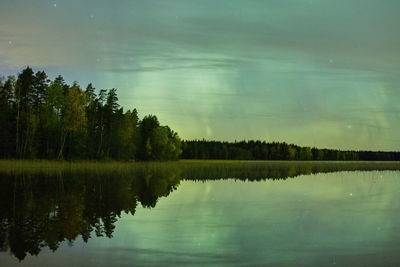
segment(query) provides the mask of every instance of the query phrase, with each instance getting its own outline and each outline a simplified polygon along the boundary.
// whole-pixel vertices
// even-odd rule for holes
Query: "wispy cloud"
[[[136,107],[145,111],[160,110],[160,115],[170,126],[179,125],[176,130],[186,138],[200,138],[207,134],[214,139],[259,138],[271,138],[321,146],[332,146],[370,148],[376,144],[375,140],[383,140],[378,146],[383,149],[400,149],[400,145],[395,136],[400,131],[398,109],[400,78],[400,36],[398,32],[400,25],[400,2],[396,0],[377,1],[373,0],[304,1],[298,0],[260,1],[221,0],[217,2],[210,0],[199,2],[194,0],[178,1],[121,1],[117,3],[90,0],[83,2],[75,0],[59,3],[56,8],[49,1],[4,1],[0,10],[0,69],[10,71],[29,65],[44,69],[52,74],[64,74],[67,81],[94,82],[98,88],[118,87],[121,103],[127,108]]]

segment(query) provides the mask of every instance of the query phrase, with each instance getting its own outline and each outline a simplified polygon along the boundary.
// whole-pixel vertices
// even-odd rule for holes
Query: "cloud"
[[[398,66],[400,60],[399,1],[389,0],[379,3],[373,0],[304,1],[300,0],[242,1],[235,0],[211,1],[121,1],[112,4],[108,1],[88,1],[84,3],[74,0],[57,5],[56,9],[47,2],[6,2],[0,11],[0,69],[12,70],[28,65],[40,67],[51,73],[62,73],[68,80],[91,81],[101,88],[118,87],[121,103],[127,108],[134,106],[144,111],[159,110],[166,124],[180,125],[177,130],[188,138],[201,138],[209,133],[211,138],[219,139],[256,138],[270,138],[320,146],[354,147],[352,140],[358,140],[357,147],[367,148],[376,145],[375,140],[384,140],[378,146],[383,149],[400,148],[395,136],[400,129],[400,117],[396,115],[399,97],[400,73]],[[241,123],[232,123],[236,118]],[[350,131],[347,125],[354,125]]]

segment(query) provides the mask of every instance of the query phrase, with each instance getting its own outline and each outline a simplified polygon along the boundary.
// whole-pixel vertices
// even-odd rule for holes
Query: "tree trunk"
[[[62,133],[61,136],[61,143],[59,152],[58,157],[58,159],[62,159],[63,157],[63,151],[66,139],[68,133],[66,132],[67,133]]]
[[[16,128],[16,155],[20,157],[19,146],[19,128],[20,112],[20,100],[18,99],[17,109],[17,113]]]

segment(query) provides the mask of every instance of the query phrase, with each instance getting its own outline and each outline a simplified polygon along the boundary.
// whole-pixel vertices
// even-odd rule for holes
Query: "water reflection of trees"
[[[284,179],[309,174],[341,171],[372,170],[399,170],[399,163],[388,164],[372,163],[286,163],[279,162],[266,163],[215,163],[211,164],[195,163],[170,163],[138,166],[127,170],[113,169],[97,171],[93,170],[57,171],[46,170],[15,171],[0,172],[0,251],[8,250],[20,260],[24,259],[27,254],[38,255],[43,247],[47,247],[55,252],[63,240],[72,243],[79,235],[86,243],[93,236],[105,236],[111,239],[116,222],[123,212],[134,215],[138,204],[148,208],[155,207],[159,197],[167,196],[178,187],[181,179],[201,181],[233,178],[241,180],[256,181],[271,179]]]
[[[363,171],[386,170],[400,170],[400,164],[397,162],[390,163],[374,162],[285,162],[281,161],[269,162],[244,162],[234,163],[226,163],[200,164],[182,164],[181,170],[183,179],[203,181],[208,180],[215,180],[231,178],[250,181],[277,180],[283,180],[303,175],[344,171]]]
[[[94,235],[112,237],[116,222],[123,212],[134,215],[138,202],[145,207],[154,207],[160,197],[166,196],[179,185],[179,177],[172,173],[153,170],[138,172],[131,176],[114,173],[102,174],[78,173],[59,173],[55,174],[41,173],[0,174],[0,192],[2,196],[0,206],[0,244],[2,252],[8,250],[20,260],[24,259],[28,253],[37,256],[43,247],[47,247],[54,251],[58,248],[61,242],[66,241],[72,243],[79,235],[86,242]]]

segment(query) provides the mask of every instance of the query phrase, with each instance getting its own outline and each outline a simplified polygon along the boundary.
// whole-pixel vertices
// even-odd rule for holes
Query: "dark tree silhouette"
[[[35,72],[28,66],[20,73],[16,79],[12,76],[6,79],[0,79],[0,157],[5,158],[87,159],[114,160],[175,160],[179,158],[188,159],[223,159],[246,160],[357,160],[400,161],[400,152],[362,151],[343,151],[332,149],[321,149],[276,142],[269,143],[260,141],[223,142],[217,141],[195,140],[182,142],[177,134],[167,126],[162,126],[155,115],[148,115],[140,120],[136,109],[124,111],[118,103],[118,96],[115,88],[110,90],[100,89],[97,94],[94,86],[90,83],[84,91],[75,81],[71,86],[66,84],[62,76],[57,77],[51,82],[44,71]]]
[[[183,141],[182,146],[183,152],[181,157],[185,159],[219,159],[242,160],[330,160],[334,161],[341,160],[345,161],[352,160],[387,161],[400,161],[400,152],[360,151],[344,151],[329,149],[322,149],[306,147],[301,147],[296,145],[284,143],[270,143],[259,141],[255,141],[227,142],[200,140],[194,140],[190,141]]]
[[[71,86],[66,84],[62,76],[57,77],[51,82],[44,71],[38,71],[35,75],[31,68],[27,67],[19,74],[17,79],[11,76],[6,80],[0,79],[0,157],[5,158],[91,159],[138,160],[176,160],[181,154],[181,143],[177,134],[165,126],[161,126],[156,116],[147,116],[140,122],[136,109],[125,111],[118,103],[117,89],[107,90],[101,89],[97,95],[94,87],[91,83],[83,91],[76,81]]]

